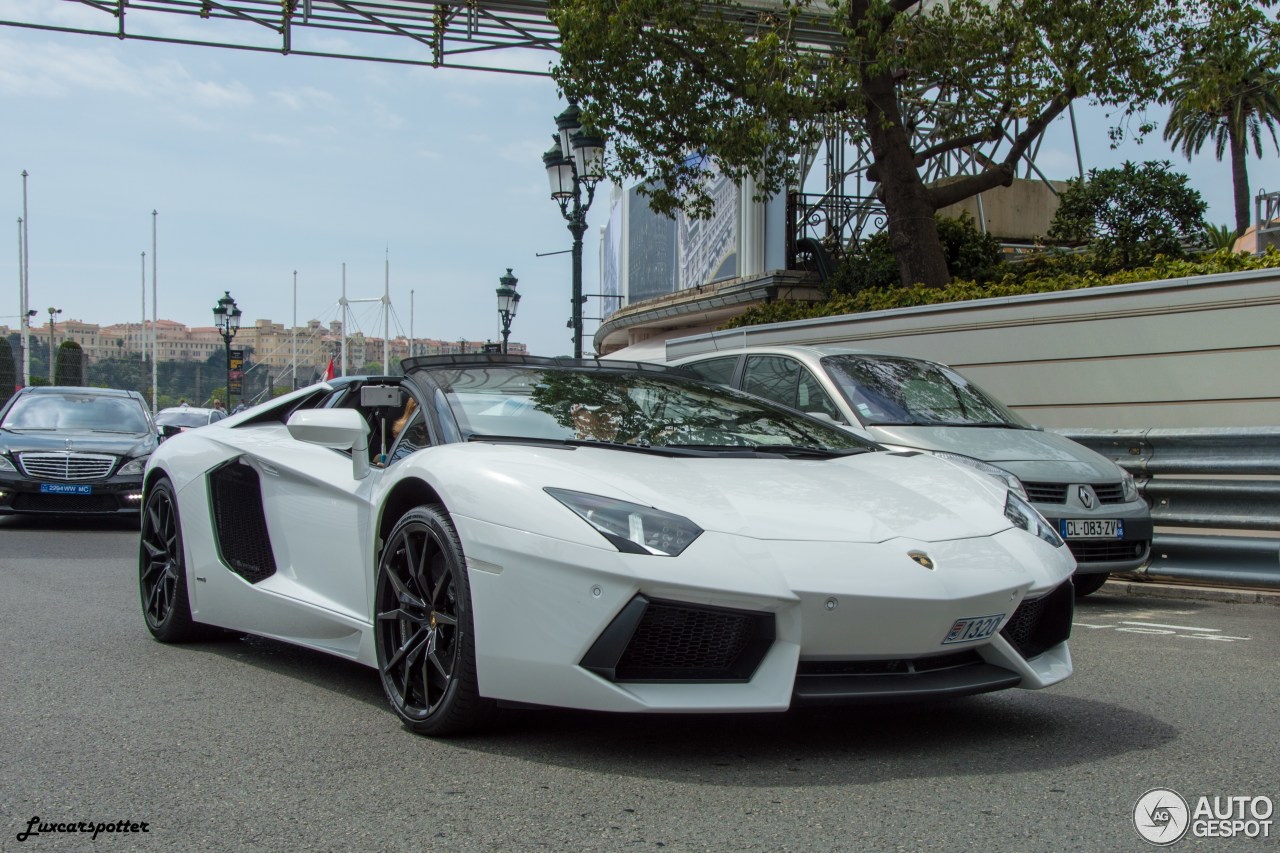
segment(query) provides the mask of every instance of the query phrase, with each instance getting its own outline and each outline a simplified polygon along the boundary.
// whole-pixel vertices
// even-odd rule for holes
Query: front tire
[[[1105,572],[1080,575],[1080,573],[1073,576],[1073,581],[1075,596],[1077,598],[1082,598],[1095,592],[1101,588],[1109,577],[1109,573]]]
[[[139,554],[139,584],[142,610],[148,629],[155,639],[169,644],[205,639],[210,630],[192,619],[189,600],[180,520],[175,493],[168,478],[159,480],[149,489],[142,515]]]
[[[375,589],[374,626],[377,663],[384,691],[394,711],[409,729],[419,734],[439,736],[460,734],[478,727],[488,715],[494,703],[479,697],[470,591],[461,543],[443,506],[416,507],[399,520],[388,538],[379,561]]]

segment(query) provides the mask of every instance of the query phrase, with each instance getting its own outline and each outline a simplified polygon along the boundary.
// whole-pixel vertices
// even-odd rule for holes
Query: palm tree
[[[1280,143],[1276,127],[1280,122],[1280,52],[1269,43],[1256,41],[1245,31],[1214,27],[1198,47],[1184,52],[1179,68],[1181,72],[1166,89],[1163,101],[1172,107],[1163,135],[1175,151],[1180,150],[1189,160],[1212,138],[1218,161],[1229,150],[1233,182],[1236,236],[1243,234],[1250,224],[1249,185],[1246,162],[1250,143],[1257,157],[1263,156],[1263,130],[1267,131],[1280,154]]]

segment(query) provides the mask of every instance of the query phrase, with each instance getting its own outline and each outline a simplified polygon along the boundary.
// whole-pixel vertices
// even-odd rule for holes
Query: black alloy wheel
[[[171,643],[202,639],[207,635],[207,629],[192,619],[188,596],[181,528],[173,487],[167,479],[161,479],[151,486],[143,509],[139,553],[139,581],[142,611],[149,631],[158,640]]]
[[[411,731],[427,735],[453,735],[472,729],[483,721],[493,704],[478,695],[469,586],[461,544],[446,511],[440,506],[422,506],[408,512],[393,528],[379,560],[375,593],[374,624],[377,663],[384,691],[394,711]]]

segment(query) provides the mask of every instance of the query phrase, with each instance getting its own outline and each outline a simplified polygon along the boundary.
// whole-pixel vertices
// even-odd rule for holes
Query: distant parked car
[[[922,450],[992,474],[1025,497],[1047,518],[1065,541],[1079,564],[1073,580],[1078,597],[1100,589],[1111,572],[1137,569],[1148,561],[1153,527],[1149,507],[1140,496],[1132,476],[1106,458],[1062,436],[1032,426],[989,394],[949,367],[925,360],[834,345],[789,346],[777,345],[705,353],[671,361],[709,379],[830,420],[890,448]]]
[[[158,444],[158,434],[140,393],[110,389],[54,386],[22,388],[0,411],[0,514],[139,514],[142,494],[142,475],[148,458]]]
[[[166,436],[214,423],[226,417],[226,412],[219,409],[194,407],[183,405],[182,406],[166,408],[159,411],[155,417],[155,423]]]

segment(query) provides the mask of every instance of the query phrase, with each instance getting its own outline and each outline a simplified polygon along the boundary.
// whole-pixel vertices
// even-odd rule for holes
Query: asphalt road
[[[1265,605],[1160,600],[1099,594],[1080,603],[1074,636],[1075,678],[1043,692],[1013,691],[943,703],[754,716],[627,717],[555,711],[512,712],[495,732],[465,739],[435,742],[405,732],[386,709],[374,671],[258,638],[181,647],[151,641],[138,611],[134,530],[117,524],[73,525],[0,518],[0,631],[3,739],[0,749],[0,850],[388,850],[795,850],[1115,851],[1152,849],[1135,831],[1132,810],[1150,788],[1169,787],[1187,797],[1265,796],[1280,803],[1280,608]],[[1185,838],[1171,849],[1273,850],[1280,846],[1280,813],[1267,840]],[[22,834],[37,815],[44,823],[137,823],[132,832]]]

